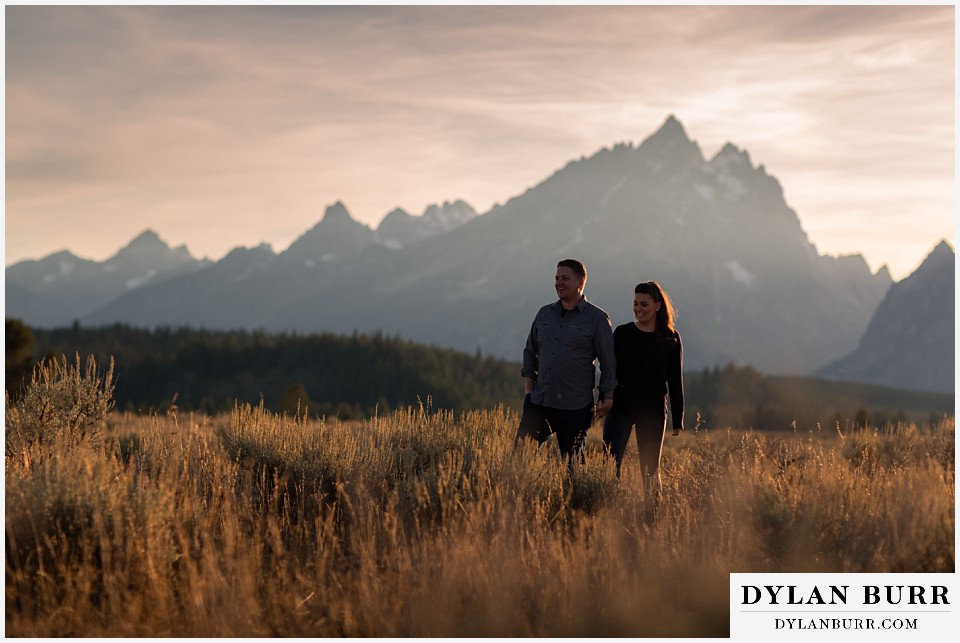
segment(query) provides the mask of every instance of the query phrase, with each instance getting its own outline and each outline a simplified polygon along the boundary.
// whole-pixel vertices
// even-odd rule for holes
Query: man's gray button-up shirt
[[[531,394],[531,401],[536,404],[561,409],[580,409],[592,404],[595,379],[594,361],[598,359],[600,367],[600,380],[598,388],[603,395],[616,389],[614,348],[611,322],[606,312],[591,303],[584,297],[575,308],[564,313],[560,301],[542,307],[538,312],[529,333],[523,355],[522,376],[535,379],[535,386]]]

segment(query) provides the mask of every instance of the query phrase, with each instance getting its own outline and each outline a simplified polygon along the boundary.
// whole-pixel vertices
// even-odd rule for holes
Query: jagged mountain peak
[[[65,249],[60,251],[53,253],[42,259],[39,261],[48,260],[55,260],[59,261],[66,260],[71,261],[76,260],[80,260],[80,257]]]
[[[246,246],[237,246],[231,249],[226,256],[237,254],[253,253],[260,254],[269,254],[273,255],[276,254],[270,242],[263,241],[256,245]]]
[[[955,260],[955,252],[951,245],[944,239],[939,242],[928,254],[920,265],[916,270],[911,277],[918,276],[922,278],[929,274],[942,272],[946,270],[951,270]]]
[[[641,143],[641,147],[656,144],[670,146],[682,145],[685,146],[694,143],[689,137],[683,125],[674,115],[670,115],[658,129]]]
[[[942,239],[932,251],[928,257],[938,256],[949,257],[955,257],[955,250],[946,239]]]
[[[689,142],[690,140],[683,125],[675,115],[670,114],[658,130],[653,136],[656,137],[677,139]]]
[[[152,229],[147,228],[128,243],[128,247],[147,246],[147,245],[151,246],[159,244],[167,247],[167,244],[161,240],[158,234]]]
[[[702,152],[698,144],[690,139],[682,123],[675,116],[670,115],[657,131],[643,141],[637,149],[637,151],[661,162],[669,158],[673,158],[688,163],[694,164],[704,162]]]
[[[354,219],[343,202],[339,200],[325,208],[323,217],[312,227],[298,237],[288,249],[289,250],[295,246],[302,245],[304,241],[312,243],[322,237],[332,234],[340,234],[346,231],[353,232],[357,231],[372,232],[368,226]]]
[[[351,221],[355,221],[343,203],[339,200],[326,208],[322,221],[326,222],[347,220]]]
[[[402,217],[403,216],[413,216],[402,208],[398,207],[390,211],[384,218],[385,219],[388,217],[394,216],[394,217],[398,216]]]
[[[441,204],[429,204],[423,214],[414,216],[399,208],[394,209],[382,220],[377,228],[377,237],[382,244],[398,250],[407,244],[450,231],[478,216],[474,208],[462,199],[452,201],[446,200]]]
[[[390,240],[394,235],[395,230],[399,227],[406,227],[411,225],[415,217],[403,209],[398,207],[387,213],[377,226],[376,231],[379,235],[384,236]]]
[[[731,142],[727,142],[715,156],[711,159],[710,164],[717,166],[743,165],[747,168],[753,168],[749,153],[746,149],[739,148]]]
[[[441,211],[441,207],[436,204],[430,204],[426,209],[423,216],[428,217],[434,217],[438,216]]]
[[[432,204],[428,206],[423,215],[426,218],[431,218],[435,219],[439,218],[456,220],[458,223],[478,215],[473,207],[461,199],[454,201],[444,201],[442,205]]]
[[[317,261],[328,261],[334,258],[355,255],[374,242],[375,235],[369,226],[354,219],[340,200],[326,208],[323,218],[309,230],[296,239],[281,255],[287,260],[305,261],[311,266],[315,266]]]
[[[324,214],[320,221],[299,238],[302,239],[321,235],[346,233],[364,235],[372,232],[369,226],[359,221],[353,217],[343,202],[339,200],[325,208]]]
[[[276,255],[270,243],[262,242],[255,246],[248,247],[244,246],[239,246],[232,248],[218,264],[221,264],[251,257],[272,257]]]
[[[456,202],[452,202],[447,200],[440,204],[435,203],[428,205],[424,213],[425,214],[432,212],[438,212],[442,210],[450,209],[456,205],[461,205],[465,203],[461,200],[457,200]]]
[[[160,261],[162,265],[170,264],[175,265],[193,262],[193,257],[184,243],[172,249],[153,229],[146,229],[138,235],[105,262],[105,265],[114,266],[120,263],[139,263],[143,261]]]

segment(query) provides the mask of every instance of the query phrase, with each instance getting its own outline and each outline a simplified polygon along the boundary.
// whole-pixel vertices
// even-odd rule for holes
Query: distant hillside
[[[834,431],[838,425],[844,431],[865,426],[884,426],[901,422],[925,423],[954,414],[955,399],[953,394],[912,391],[874,385],[831,381],[816,378],[789,376],[764,376],[752,368],[729,365],[685,374],[687,428],[695,426],[698,412],[704,425],[710,429],[737,428],[775,430],[815,430]]]
[[[870,383],[906,389],[948,392],[955,391],[955,252],[945,240],[936,246],[913,274],[892,286],[879,306],[856,350],[820,371],[819,375],[833,379]]]

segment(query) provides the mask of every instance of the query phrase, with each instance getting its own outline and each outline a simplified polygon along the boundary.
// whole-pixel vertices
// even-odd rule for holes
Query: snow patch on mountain
[[[126,286],[129,291],[140,287],[158,275],[157,271],[151,268],[145,275],[137,277],[130,278],[126,280]]]
[[[714,197],[714,187],[701,183],[699,183],[694,186],[697,193],[698,193],[702,200],[709,202],[713,201]]]
[[[720,173],[717,177],[718,182],[722,184],[727,190],[727,194],[735,199],[739,199],[746,195],[748,191],[743,181],[736,177],[726,173]]]
[[[555,252],[559,255],[563,254],[574,248],[576,246],[584,241],[583,229],[582,226],[578,226],[574,231],[573,235],[570,241],[558,248]]]
[[[752,286],[756,276],[745,268],[735,259],[728,261],[724,264],[730,271],[734,279],[748,286]]]
[[[612,197],[622,188],[626,181],[626,178],[621,178],[602,198],[600,202],[600,208],[605,208],[609,202]]]

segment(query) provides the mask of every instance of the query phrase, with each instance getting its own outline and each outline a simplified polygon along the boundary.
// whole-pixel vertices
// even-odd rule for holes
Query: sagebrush
[[[96,446],[100,438],[101,425],[113,406],[113,360],[105,372],[100,372],[92,355],[83,364],[78,354],[72,363],[64,356],[48,358],[33,368],[30,381],[14,400],[7,391],[5,398],[5,460],[18,459],[26,466],[56,450],[87,445]]]
[[[659,495],[638,476],[635,453],[628,451],[620,483],[592,429],[584,462],[571,477],[552,444],[512,446],[518,415],[507,409],[457,414],[434,410],[427,404],[355,423],[273,414],[260,407],[238,405],[230,415],[107,415],[100,443],[80,450],[60,443],[37,462],[8,457],[6,472],[6,629],[14,636],[728,636],[729,572],[949,572],[954,570],[954,420],[927,426],[894,426],[848,434],[689,431],[678,440],[668,436]]]

